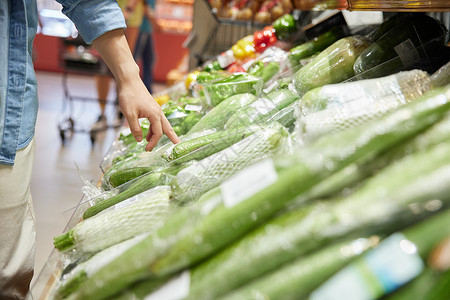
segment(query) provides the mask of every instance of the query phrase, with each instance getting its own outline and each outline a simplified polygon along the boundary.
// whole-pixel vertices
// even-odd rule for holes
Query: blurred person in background
[[[27,293],[34,271],[34,258],[36,235],[36,225],[30,190],[30,185],[35,146],[34,135],[38,108],[37,89],[37,82],[31,59],[33,40],[38,26],[38,13],[36,0],[1,0],[0,6],[0,186],[0,299],[24,299]],[[174,143],[180,142],[160,108],[146,88],[139,76],[139,69],[134,60],[124,34],[125,22],[123,15],[115,0],[57,0],[63,5],[63,11],[75,24],[86,43],[92,43],[110,69],[116,80],[120,107],[136,140],[140,141],[144,138],[137,118],[148,118],[151,123],[151,129],[146,137],[149,142],[145,148],[149,151],[154,147],[164,132]]]
[[[150,93],[152,92],[153,74],[153,66],[155,59],[153,32],[160,32],[161,28],[156,19],[155,14],[155,0],[142,0],[144,5],[144,17],[141,25],[134,52],[134,57],[137,62],[141,64],[142,70],[141,76],[145,85]]]

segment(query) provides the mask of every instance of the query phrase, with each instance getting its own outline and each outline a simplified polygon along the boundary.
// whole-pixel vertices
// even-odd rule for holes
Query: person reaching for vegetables
[[[34,258],[36,234],[34,213],[30,189],[31,176],[34,159],[34,135],[38,106],[36,77],[33,68],[31,56],[32,42],[37,30],[38,14],[36,0],[9,0],[0,2],[0,157],[0,227],[2,232],[0,236],[0,299],[25,299],[34,270]],[[125,117],[136,140],[143,140],[142,132],[137,118],[147,118],[152,125],[146,137],[147,141],[146,150],[152,150],[164,132],[173,143],[178,143],[179,139],[164,115],[161,109],[140,79],[139,70],[134,60],[123,32],[125,25],[123,14],[115,0],[57,0],[63,7],[63,11],[75,24],[84,40],[93,44],[112,72],[117,82],[119,103]]]

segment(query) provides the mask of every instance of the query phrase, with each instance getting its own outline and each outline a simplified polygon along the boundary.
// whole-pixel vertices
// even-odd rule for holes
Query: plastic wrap
[[[172,147],[162,155],[166,158],[165,159],[176,164],[184,163],[184,162],[203,159],[224,149],[247,137],[256,131],[261,129],[261,127],[255,126],[249,126],[251,127],[246,127],[226,130],[206,135],[177,144]]]
[[[294,129],[297,118],[301,113],[300,110],[300,100],[296,100],[291,104],[273,115],[267,119],[267,122],[278,122],[290,131]]]
[[[396,232],[385,239],[375,248],[368,251],[326,281],[309,296],[311,300],[328,299],[358,299],[363,297],[369,299],[378,299],[398,289],[420,275],[426,266],[426,262],[434,246],[450,235],[450,211],[448,210],[434,216],[432,216],[416,225],[408,227],[400,232]],[[441,296],[436,299],[449,294],[442,291],[435,293]],[[342,290],[342,286],[349,287]],[[434,299],[425,297],[420,299]],[[361,265],[365,265],[362,271]]]
[[[171,209],[169,204],[170,188],[161,186],[143,192],[117,204],[103,211],[95,216],[81,222],[65,234],[55,238],[55,247],[63,251],[68,251],[74,249],[80,254],[85,253],[94,253],[145,232],[150,232],[164,223]]]
[[[197,200],[202,194],[215,187],[228,178],[242,169],[268,156],[272,155],[278,151],[284,146],[283,138],[287,133],[281,125],[275,123],[258,131],[239,142],[221,151],[195,163],[191,166],[179,172],[171,184],[172,188],[172,197],[175,202],[184,205],[188,205]]]
[[[234,95],[246,93],[250,93],[259,96],[262,90],[263,85],[263,81],[260,77],[255,77],[245,73],[237,73],[225,78],[217,81],[209,82],[203,85],[203,89],[207,100],[210,105],[216,106],[224,100]]]
[[[303,96],[300,103],[303,115],[299,120],[299,136],[306,144],[325,134],[330,134],[351,127],[357,126],[369,120],[377,118],[389,111],[392,110],[413,100],[430,90],[430,78],[426,72],[415,70],[414,71],[402,72],[387,77],[325,86],[311,90]]]
[[[304,297],[327,278],[339,270],[348,263],[363,253],[377,245],[380,239],[377,235],[369,238],[360,238],[348,240],[324,247],[308,255],[298,258],[292,262],[286,264],[270,273],[255,280],[219,298],[221,300],[251,299],[254,294],[263,295],[268,299],[297,299],[303,296]]]
[[[259,182],[272,177],[262,189],[244,197],[240,202],[227,204],[223,186],[214,192],[215,202],[199,202],[194,206],[181,209],[185,217],[172,217],[149,238],[132,247],[115,260],[95,273],[79,290],[73,299],[85,299],[89,297],[107,298],[140,279],[152,276],[166,276],[196,265],[268,221],[294,202],[297,197],[332,174],[352,164],[362,164],[376,159],[379,154],[394,148],[401,142],[416,135],[429,127],[450,109],[448,90],[439,90],[396,110],[377,121],[323,138],[307,148],[298,149],[294,155],[287,157],[278,156],[276,161],[264,160],[241,171],[244,177],[235,178],[234,186],[241,182],[240,189],[231,193],[237,197],[254,185],[244,183],[245,179]],[[371,181],[350,197],[337,201],[312,206],[313,214],[307,214],[306,219],[292,218],[310,229],[297,231],[287,225],[286,234],[296,239],[305,238],[305,247],[311,248],[346,234],[382,228],[390,230],[431,214],[449,204],[448,189],[449,143],[444,143],[393,166],[381,176],[373,177]],[[277,171],[274,178],[269,171],[254,167],[264,162]],[[252,247],[252,254],[267,247]],[[277,243],[269,243],[264,246],[276,248]],[[251,269],[240,267],[237,272],[243,272]],[[244,253],[242,260],[244,265],[248,253]],[[287,240],[281,236],[276,239],[281,242]],[[286,252],[291,248],[282,243]],[[262,259],[264,265],[269,261]],[[371,222],[377,225],[372,228]]]
[[[439,87],[443,87],[450,84],[450,61],[447,63],[434,73],[432,74],[431,79],[431,85],[435,88]]]
[[[338,83],[354,76],[353,65],[358,57],[370,44],[368,40],[360,36],[352,36],[350,37],[342,38],[324,50],[309,63],[303,67],[295,74],[294,85],[297,92],[301,96],[311,89],[322,86],[327,84]]]
[[[355,62],[354,67],[356,78],[361,79],[376,78],[388,75],[404,70],[409,70],[415,68],[425,70],[431,73],[448,61],[449,53],[445,46],[447,31],[443,25],[438,21],[429,16],[420,14],[401,17],[396,16],[397,20],[387,20],[386,23],[391,26],[383,26],[376,35],[378,38],[366,49],[361,54]]]
[[[331,241],[350,236],[359,236],[363,234],[389,234],[450,206],[449,188],[447,183],[450,178],[450,158],[447,154],[450,149],[450,141],[425,151],[413,153],[376,174],[351,195],[343,199],[337,199],[322,203],[316,203],[296,210],[271,221],[245,237],[224,251],[192,270],[190,299],[216,299],[223,293],[231,290],[299,256],[315,250]],[[412,210],[411,205],[418,208]]]
[[[86,260],[80,262],[76,262],[74,267],[70,265],[63,272],[59,280],[57,285],[50,296],[50,299],[61,299],[65,298],[78,289],[78,287],[83,281],[88,280],[90,276],[109,263],[122,254],[128,249],[139,242],[149,234],[143,234],[116,244],[99,252]]]
[[[305,59],[325,49],[339,39],[345,37],[345,29],[342,27],[336,27],[331,30],[315,38],[300,45],[293,47],[289,52],[289,60],[292,67],[298,66],[301,62],[301,60]]]
[[[252,94],[248,93],[243,94],[235,95],[228,98],[223,101],[206,114],[200,121],[196,123],[188,133],[190,134],[204,130],[209,129],[223,130],[224,126],[227,121],[235,111],[240,108],[244,107],[252,103],[258,99],[258,97]]]
[[[177,135],[181,136],[187,133],[205,114],[208,107],[200,98],[190,98],[184,97],[174,101],[170,101],[162,107],[164,113]]]
[[[280,110],[289,105],[293,102],[299,99],[299,96],[287,89],[282,89],[270,93],[263,98],[261,98],[249,105],[235,112],[227,122],[225,125],[225,128],[234,128],[242,126],[246,126],[266,119]]]

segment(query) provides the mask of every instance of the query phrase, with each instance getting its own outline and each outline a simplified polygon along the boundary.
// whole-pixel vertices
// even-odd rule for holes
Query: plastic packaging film
[[[236,73],[228,78],[223,79],[204,84],[203,87],[204,92],[209,104],[216,106],[224,100],[234,95],[246,93],[250,93],[259,96],[262,90],[263,85],[263,81],[261,78],[253,76],[243,73]]]
[[[299,137],[306,143],[307,143],[323,135],[339,131],[352,126],[357,126],[369,120],[377,118],[385,113],[409,102],[422,95],[430,89],[430,79],[427,73],[422,71],[415,70],[413,71],[401,72],[393,75],[377,79],[373,79],[332,85],[327,85],[313,90],[304,95],[301,101],[301,108],[304,115],[298,121]]]
[[[295,75],[293,83],[298,94],[302,96],[308,91],[314,88],[329,84],[341,82],[354,76],[353,66],[355,61],[362,51],[364,51],[370,44],[368,40],[360,36],[352,36],[350,37],[342,38],[324,50],[309,63],[300,69]]]
[[[79,223],[67,233],[55,238],[55,246],[63,251],[67,251],[75,248],[79,254],[86,253],[94,253],[127,239],[145,232],[150,232],[163,224],[174,208],[170,206],[169,200],[170,192],[170,188],[166,186],[160,186],[144,192],[119,203],[114,206],[109,208],[94,216]]]
[[[109,247],[97,253],[85,260],[78,261],[75,267],[71,269],[67,265],[67,271],[64,271],[56,287],[50,296],[51,299],[61,299],[67,297],[72,292],[77,289],[78,285],[84,280],[88,280],[90,276],[122,254],[128,249],[146,237],[149,234],[142,234]]]
[[[266,157],[274,154],[284,145],[285,129],[280,125],[275,125],[264,128],[241,141],[217,153],[210,156],[179,172],[172,184],[172,197],[176,202],[184,205],[188,205],[197,199],[203,193],[218,185],[223,181],[240,170]]]

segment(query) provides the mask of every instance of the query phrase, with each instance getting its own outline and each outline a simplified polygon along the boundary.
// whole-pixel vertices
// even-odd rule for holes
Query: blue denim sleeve
[[[62,11],[66,16],[72,20],[83,39],[89,44],[96,38],[107,32],[112,30],[127,27],[121,10],[118,5],[116,0],[56,0],[64,6]]]

